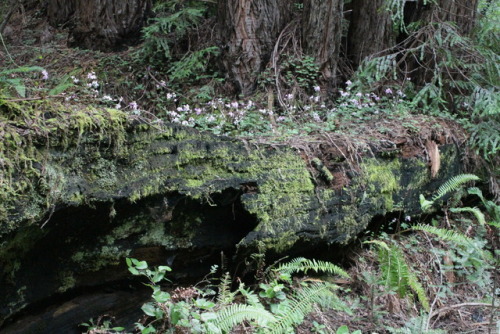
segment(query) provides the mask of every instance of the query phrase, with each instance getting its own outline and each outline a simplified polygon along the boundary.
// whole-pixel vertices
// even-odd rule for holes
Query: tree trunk
[[[303,25],[303,30],[302,41],[305,53],[315,58],[319,65],[323,78],[328,83],[330,84],[335,75],[337,67],[342,30],[341,24],[342,20],[343,0],[304,0]]]
[[[436,70],[444,74],[442,75],[454,81],[459,80],[463,80],[467,74],[461,70],[457,70],[451,65],[446,65],[447,61],[443,52],[435,50],[444,48],[452,51],[455,57],[462,57],[464,52],[458,45],[445,44],[441,45],[437,40],[434,32],[440,27],[438,24],[449,22],[455,27],[458,34],[465,36],[470,34],[475,25],[478,0],[438,0],[436,4],[428,3],[424,5],[423,0],[419,0],[416,5],[416,9],[410,18],[410,22],[415,22],[420,21],[423,32],[419,34],[414,38],[408,40],[405,47],[410,48],[414,48],[425,43],[430,42],[418,59],[416,57],[407,63],[408,71],[413,73],[411,78],[415,84],[422,86],[432,81],[435,76]],[[440,31],[440,40],[447,40],[447,36],[453,28]],[[446,70],[436,68],[446,66]]]
[[[244,96],[252,93],[255,87],[256,78],[268,61],[277,37],[289,18],[290,6],[287,0],[219,0],[219,20],[220,35],[224,45],[223,64],[229,78],[237,87]]]
[[[356,67],[366,58],[393,46],[395,41],[395,36],[390,12],[383,9],[385,0],[353,0],[351,4],[352,8],[348,36],[348,55],[354,66]]]
[[[460,33],[466,35],[470,33],[474,27],[476,20],[475,21],[479,0],[439,0],[437,4],[433,5],[428,3],[426,4],[421,0],[419,0],[417,4],[417,9],[412,17],[412,21],[422,20],[422,21],[427,23],[440,22],[453,22],[457,26]]]
[[[140,31],[150,10],[152,0],[74,0],[70,1],[54,0],[49,0],[48,9],[49,22],[53,25],[57,25],[69,23],[70,29],[70,45],[99,50],[119,49],[125,45],[129,45],[138,41],[140,36]]]

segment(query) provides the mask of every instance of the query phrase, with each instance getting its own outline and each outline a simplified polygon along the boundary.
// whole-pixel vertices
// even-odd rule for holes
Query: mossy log
[[[461,172],[458,145],[440,145],[441,163],[437,179],[432,179],[425,155],[407,157],[374,149],[359,153],[357,162],[322,157],[314,162],[290,147],[255,144],[242,140],[215,136],[171,124],[148,124],[136,117],[111,109],[100,110],[49,105],[44,103],[24,105],[1,102],[0,134],[2,146],[0,152],[0,323],[29,306],[44,303],[55,295],[63,296],[70,291],[117,281],[128,277],[123,258],[130,256],[146,260],[153,264],[169,264],[179,274],[204,275],[211,264],[220,263],[221,252],[239,259],[260,248],[277,255],[333,250],[333,245],[346,244],[364,231],[373,219],[394,212],[404,216],[414,216],[420,213],[418,194],[431,194],[445,179]],[[335,185],[335,178],[344,178]],[[58,111],[48,112],[49,107]]]

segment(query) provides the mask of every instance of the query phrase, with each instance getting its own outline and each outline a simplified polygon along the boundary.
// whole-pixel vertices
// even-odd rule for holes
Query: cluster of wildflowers
[[[76,76],[71,76],[71,79],[74,85],[85,95],[89,95],[94,99],[107,106],[117,109],[121,109],[128,110],[134,115],[141,115],[141,109],[136,101],[133,101],[128,104],[124,103],[124,97],[112,97],[111,95],[102,93],[103,85],[101,85],[95,72],[91,71],[84,75],[80,78]],[[77,94],[71,94],[66,97],[66,100],[73,100],[77,98]]]
[[[340,96],[336,107],[332,111],[336,114],[345,118],[366,119],[378,114],[397,111],[404,104],[406,95],[400,90],[395,91],[389,87],[383,90],[383,94],[379,95],[373,92],[365,93],[358,91],[353,91],[353,83],[347,80],[345,89],[339,91]]]

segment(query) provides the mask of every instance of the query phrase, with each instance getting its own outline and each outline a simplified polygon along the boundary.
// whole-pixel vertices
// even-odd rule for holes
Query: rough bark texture
[[[393,46],[395,41],[395,35],[391,18],[391,14],[383,8],[386,0],[352,0],[351,5],[352,11],[350,17],[350,22],[348,36],[348,54],[350,59],[355,67],[359,65],[364,59],[377,53]]]
[[[421,20],[428,23],[443,22],[443,21],[454,22],[458,28],[460,33],[467,35],[472,31],[476,22],[475,18],[477,12],[478,0],[439,0],[436,5],[429,2],[425,5],[423,0],[419,0],[417,3],[417,7],[412,16],[412,21]]]
[[[223,45],[223,64],[229,78],[238,87],[242,94],[248,95],[254,91],[256,78],[268,61],[278,36],[289,18],[290,10],[290,5],[288,1],[278,0],[237,0],[231,1],[219,0],[219,20],[220,34]]]
[[[319,64],[323,79],[329,84],[336,74],[342,31],[342,20],[343,0],[306,0],[304,2],[303,23],[303,30],[302,41],[305,53],[314,57]]]
[[[363,157],[353,170],[351,162],[342,159],[343,153],[330,160],[322,158],[341,186],[333,187],[327,168],[309,169],[310,164],[293,150],[284,148],[277,150],[265,145],[250,145],[241,141],[199,133],[191,129],[170,125],[157,129],[139,123],[117,110],[98,110],[60,109],[52,113],[45,103],[38,106],[0,104],[3,148],[1,152],[0,219],[0,323],[29,306],[54,303],[73,291],[115,282],[129,277],[123,261],[126,256],[141,258],[153,264],[170,264],[176,273],[203,276],[212,264],[220,262],[221,251],[238,261],[262,245],[275,256],[326,252],[333,245],[351,241],[376,217],[395,211],[402,215],[419,214],[418,194],[427,195],[441,184],[441,180],[460,173],[459,153],[454,145],[441,145],[440,179],[431,179],[425,158],[413,155],[407,158],[384,153],[373,147],[369,151],[376,156]]]
[[[56,0],[50,0],[48,4],[48,10],[49,22],[53,25],[69,24],[70,32],[70,45],[97,50],[110,50],[119,48],[137,42],[140,36],[140,31],[150,10],[151,4],[151,0],[75,0],[68,1]]]

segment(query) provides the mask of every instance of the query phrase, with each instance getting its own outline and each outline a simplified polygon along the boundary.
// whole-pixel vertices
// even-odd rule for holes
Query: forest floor
[[[498,330],[499,312],[491,305],[499,295],[500,273],[491,268],[480,269],[471,260],[451,255],[454,251],[449,244],[430,237],[422,232],[402,233],[398,227],[388,234],[388,228],[405,222],[406,217],[397,217],[389,221],[382,220],[372,231],[375,235],[367,235],[359,240],[390,240],[400,245],[404,251],[405,259],[420,279],[431,302],[431,312],[425,312],[412,295],[401,296],[395,291],[387,288],[381,278],[381,268],[378,255],[374,248],[359,243],[344,262],[350,275],[350,279],[332,281],[339,286],[338,294],[344,301],[352,313],[318,309],[307,317],[297,329],[297,333],[335,333],[340,326],[347,325],[352,331],[360,329],[363,333],[390,333],[402,328],[401,333],[420,333],[440,329],[450,333],[494,333]],[[148,97],[146,81],[158,81],[146,68],[134,68],[130,51],[106,53],[66,48],[67,33],[48,26],[42,17],[36,13],[25,16],[14,16],[4,32],[5,47],[0,52],[3,67],[7,67],[10,58],[17,66],[40,66],[48,72],[48,79],[33,75],[26,87],[28,92],[25,97],[13,96],[12,100],[47,99],[72,103],[112,106],[117,102],[106,102],[105,96],[122,97],[121,103],[126,109],[134,100],[144,105],[146,116],[154,112],[152,107],[157,101]],[[412,115],[393,115],[393,117],[374,117],[358,122],[348,122],[336,124],[336,132],[314,132],[304,137],[275,138],[271,136],[253,137],[254,141],[279,145],[289,145],[298,149],[306,156],[318,156],[325,162],[348,156],[348,160],[355,161],[355,152],[370,149],[370,145],[384,146],[388,154],[400,154],[405,157],[422,156],[429,154],[426,142],[433,141],[439,144],[450,143],[463,144],[465,136],[459,125],[451,120],[433,117]],[[468,235],[484,234],[487,249],[493,250],[498,248],[498,236],[490,229],[479,232],[476,226],[459,214],[451,214],[445,208],[440,216],[433,217],[436,226],[454,226]],[[99,78],[99,95],[94,95],[89,89],[84,92],[76,82],[88,78],[94,72]],[[251,333],[251,325],[241,325],[235,333]],[[331,186],[341,188],[345,185],[342,178],[336,178],[337,182]],[[326,165],[330,170],[335,171],[334,166]],[[53,93],[46,95],[49,89]],[[434,163],[430,157],[429,164]]]

